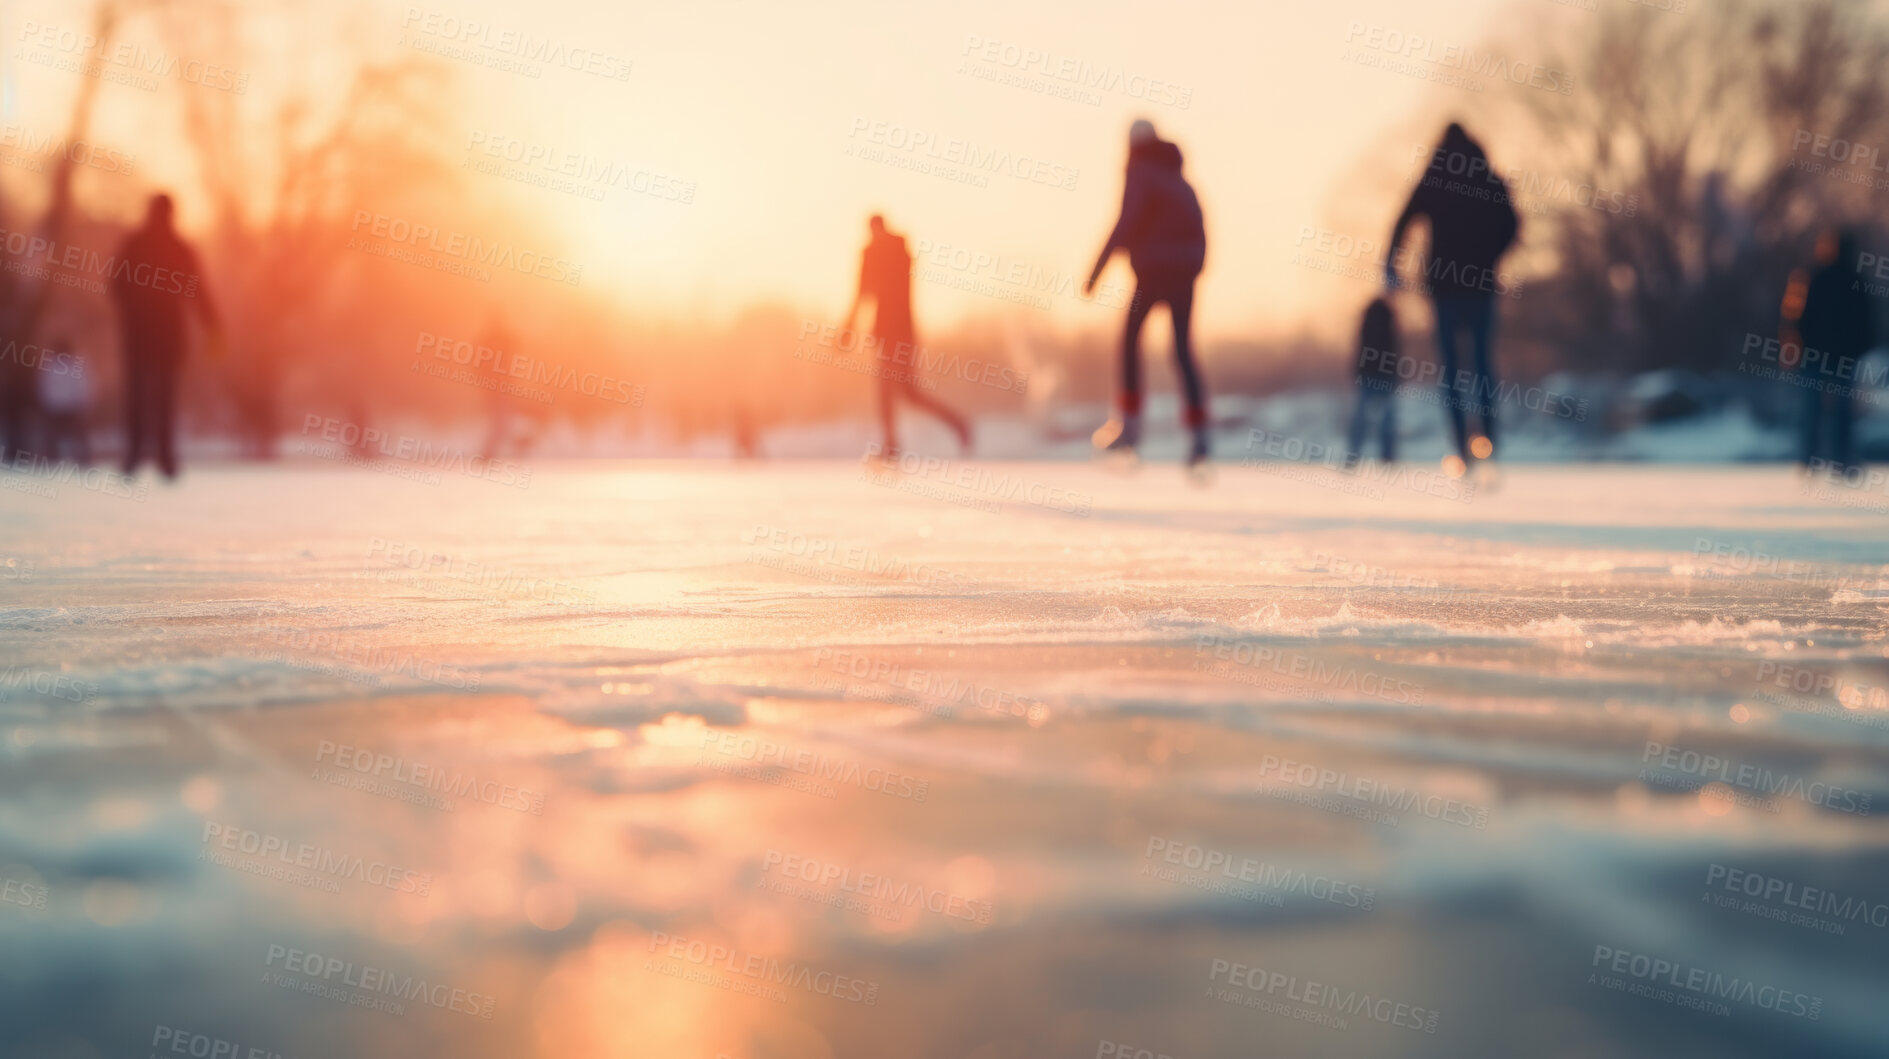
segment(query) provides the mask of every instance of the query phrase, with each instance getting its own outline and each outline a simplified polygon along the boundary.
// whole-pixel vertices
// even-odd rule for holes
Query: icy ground
[[[1204,489],[1163,464],[1127,476],[1084,464],[937,461],[885,474],[855,463],[545,465],[520,484],[378,467],[194,468],[179,486],[0,477],[0,1052],[43,1057],[221,1054],[295,1057],[1040,1057],[1880,1055],[1889,1036],[1889,623],[1889,492],[1806,482],[1785,469],[1517,468],[1498,482],[1456,483],[1421,465],[1345,478],[1306,462],[1227,467]]]

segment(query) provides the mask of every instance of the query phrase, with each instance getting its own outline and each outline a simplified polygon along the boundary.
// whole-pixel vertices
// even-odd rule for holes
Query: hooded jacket
[[[1130,149],[1120,215],[1105,247],[1104,255],[1118,247],[1126,249],[1138,278],[1157,273],[1195,275],[1203,269],[1206,247],[1203,213],[1194,191],[1182,175],[1182,155],[1176,144],[1156,139]]]

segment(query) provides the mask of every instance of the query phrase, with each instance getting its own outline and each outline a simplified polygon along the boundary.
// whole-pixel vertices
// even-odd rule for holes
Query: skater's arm
[[[1090,294],[1113,253],[1116,249],[1126,246],[1144,209],[1147,195],[1142,183],[1132,171],[1125,181],[1121,210],[1117,220],[1097,258],[1084,287],[1084,294]]]
[[[1395,287],[1398,283],[1397,270],[1397,255],[1409,224],[1417,215],[1428,215],[1424,199],[1424,186],[1420,184],[1413,191],[1406,205],[1395,223],[1385,257],[1385,278],[1387,285]]]
[[[854,327],[863,302],[869,294],[868,281],[869,262],[866,256],[862,255],[859,277],[855,295],[847,312],[841,331],[842,335],[851,332]]]

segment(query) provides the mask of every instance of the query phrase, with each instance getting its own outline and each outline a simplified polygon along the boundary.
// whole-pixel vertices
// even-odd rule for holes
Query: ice
[[[901,469],[851,461],[538,464],[525,488],[448,474],[439,486],[316,465],[202,467],[137,499],[75,484],[0,492],[0,852],[0,1024],[23,1055],[144,1055],[159,1026],[201,1031],[286,1056],[1093,1056],[1109,1040],[1172,1056],[1871,1055],[1889,1038],[1885,797],[1889,795],[1889,563],[1879,485],[1847,487],[1772,468],[1520,466],[1458,484],[1423,464],[1348,478],[1320,464],[1239,464],[1236,449],[1209,488],[1156,461],[1127,476],[1088,463],[914,458]],[[1601,951],[1635,953],[1817,999],[1816,1017],[1731,997],[1723,1015],[1680,1007],[1687,990],[1609,971]],[[1850,918],[1728,891],[1730,870],[1850,899]],[[368,967],[449,986],[445,1005],[409,997],[395,1014]],[[1433,1029],[1330,1006],[1351,990],[1436,1015]],[[1225,964],[1278,972],[1276,992],[1229,983]],[[825,977],[747,975],[748,957]],[[735,955],[697,963],[689,940]]]

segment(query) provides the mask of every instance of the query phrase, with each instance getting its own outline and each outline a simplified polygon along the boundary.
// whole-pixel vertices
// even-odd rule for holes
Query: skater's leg
[[[1493,334],[1495,323],[1494,298],[1486,296],[1473,298],[1469,306],[1469,325],[1472,331],[1473,351],[1475,363],[1475,404],[1482,434],[1489,440],[1492,452],[1497,439],[1496,404],[1495,397],[1497,378],[1493,368]]]
[[[1174,349],[1185,401],[1184,420],[1186,427],[1196,431],[1203,430],[1207,423],[1204,390],[1191,345],[1191,316],[1194,294],[1194,277],[1178,278],[1165,293],[1165,300],[1169,306],[1174,336]]]
[[[881,453],[888,455],[896,454],[898,447],[895,400],[897,387],[893,377],[895,371],[890,363],[882,359],[879,363],[878,392],[878,405],[882,444]]]
[[[1380,406],[1381,426],[1380,445],[1382,458],[1387,464],[1396,461],[1396,403],[1394,390],[1388,383],[1378,397]]]
[[[915,407],[931,414],[944,422],[956,435],[961,447],[968,448],[970,440],[970,429],[968,421],[928,391],[918,381],[908,377],[902,380],[899,387],[903,399]]]
[[[1122,388],[1118,403],[1123,420],[1138,416],[1141,410],[1141,371],[1139,339],[1147,317],[1154,303],[1155,293],[1146,285],[1138,284],[1128,309],[1123,338],[1121,374]]]
[[[156,454],[160,470],[169,478],[175,478],[179,468],[176,454],[177,398],[181,365],[177,359],[173,359],[156,366],[149,381],[152,405],[150,415],[155,433]]]
[[[1372,401],[1372,391],[1366,380],[1359,380],[1354,411],[1347,434],[1346,466],[1355,465],[1363,456],[1362,447],[1367,430]]]
[[[146,428],[149,382],[140,351],[131,351],[125,362],[125,383],[122,397],[125,416],[125,451],[122,463],[123,474],[133,475],[142,461]]]
[[[1442,377],[1441,382],[1442,396],[1459,455],[1466,465],[1470,458],[1464,408],[1467,395],[1458,384],[1458,330],[1462,322],[1459,299],[1447,295],[1433,300],[1436,322],[1436,338]]]

